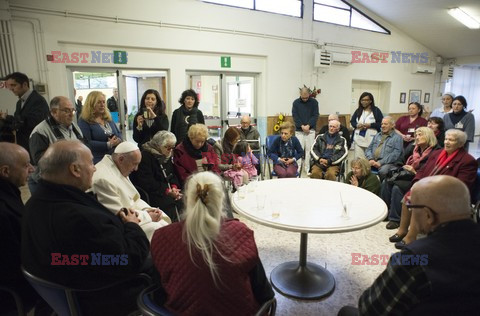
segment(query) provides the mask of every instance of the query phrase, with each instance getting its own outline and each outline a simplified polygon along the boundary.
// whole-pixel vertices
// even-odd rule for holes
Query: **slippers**
[[[399,242],[403,240],[402,239],[408,234],[401,234],[403,235],[395,234],[390,237],[389,236],[389,241],[393,243]]]

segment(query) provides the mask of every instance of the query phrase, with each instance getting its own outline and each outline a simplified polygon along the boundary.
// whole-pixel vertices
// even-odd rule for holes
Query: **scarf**
[[[187,153],[192,157],[197,160],[203,158],[202,153],[208,151],[208,145],[206,141],[203,146],[199,149],[196,149],[193,145],[188,137],[186,137],[183,141],[183,143]]]
[[[291,136],[287,141],[284,142],[284,141],[280,139],[280,157],[283,158],[292,158],[295,156],[294,153],[294,148],[292,138]]]
[[[453,160],[458,153],[460,149],[461,148],[459,148],[449,155],[447,153],[444,149],[441,152],[438,158],[437,159],[435,166],[430,175],[431,176],[435,175],[440,173],[443,168],[451,161]]]
[[[142,149],[151,153],[157,160],[160,164],[164,164],[165,163],[170,159],[171,159],[171,156],[168,157],[162,154],[162,153],[152,146],[152,142],[150,141],[146,143],[145,142],[142,146]]]
[[[412,166],[414,170],[418,170],[420,165],[420,162],[424,160],[430,153],[433,149],[434,148],[430,147],[426,148],[422,153],[420,146],[416,145],[411,156],[407,159],[406,165],[408,165]]]
[[[449,113],[449,116],[451,120],[453,125],[455,126],[457,123],[461,121],[461,119],[468,113],[464,110],[460,111],[462,112],[457,113],[451,112],[453,113]]]

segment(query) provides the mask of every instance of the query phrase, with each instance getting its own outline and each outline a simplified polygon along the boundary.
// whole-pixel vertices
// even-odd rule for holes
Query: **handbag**
[[[412,181],[414,177],[414,174],[402,168],[399,169],[391,170],[393,172],[389,172],[387,177],[386,179],[387,183],[391,184],[391,185],[395,184],[396,181],[401,181],[399,180],[406,181]]]

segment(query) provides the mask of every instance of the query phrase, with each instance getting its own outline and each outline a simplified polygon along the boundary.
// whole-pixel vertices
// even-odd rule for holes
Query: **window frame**
[[[348,11],[347,9],[334,6],[325,4],[317,3],[313,0],[312,3],[313,3],[312,18],[313,22],[325,23],[342,27],[346,27],[354,29],[372,32],[380,34],[391,35],[391,31],[376,21],[371,18],[363,12],[355,7],[344,0],[339,0],[351,8]],[[333,8],[338,10],[342,10],[347,11],[350,13],[349,25],[348,26],[341,24],[323,21],[317,20],[315,18],[315,6],[321,6]],[[351,25],[352,21],[352,11],[355,10],[361,15],[375,24],[379,27],[385,31],[383,32],[357,27]]]
[[[202,2],[208,4],[217,5],[232,8],[242,9],[247,10],[266,13],[273,14],[290,17],[303,19],[304,13],[304,0],[293,0],[300,2],[300,16],[293,15],[289,14],[273,12],[271,11],[267,11],[256,9],[256,1],[258,0],[253,0],[253,8],[240,7],[238,6],[230,5],[221,3],[211,2],[215,0],[199,0]]]

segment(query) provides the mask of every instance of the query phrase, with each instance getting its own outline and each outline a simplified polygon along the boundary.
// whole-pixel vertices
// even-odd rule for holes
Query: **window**
[[[389,30],[388,30],[353,7],[344,1],[342,0],[314,0],[314,20],[317,21],[331,23],[344,26],[377,32],[387,34],[391,34]]]
[[[204,2],[244,8],[261,11],[274,13],[293,16],[296,17],[302,17],[302,8],[303,0],[201,0]]]
[[[75,73],[74,75],[75,81],[74,85],[76,89],[106,89],[113,88],[117,86],[117,82],[115,74],[105,73],[88,73],[82,72],[84,73]]]

